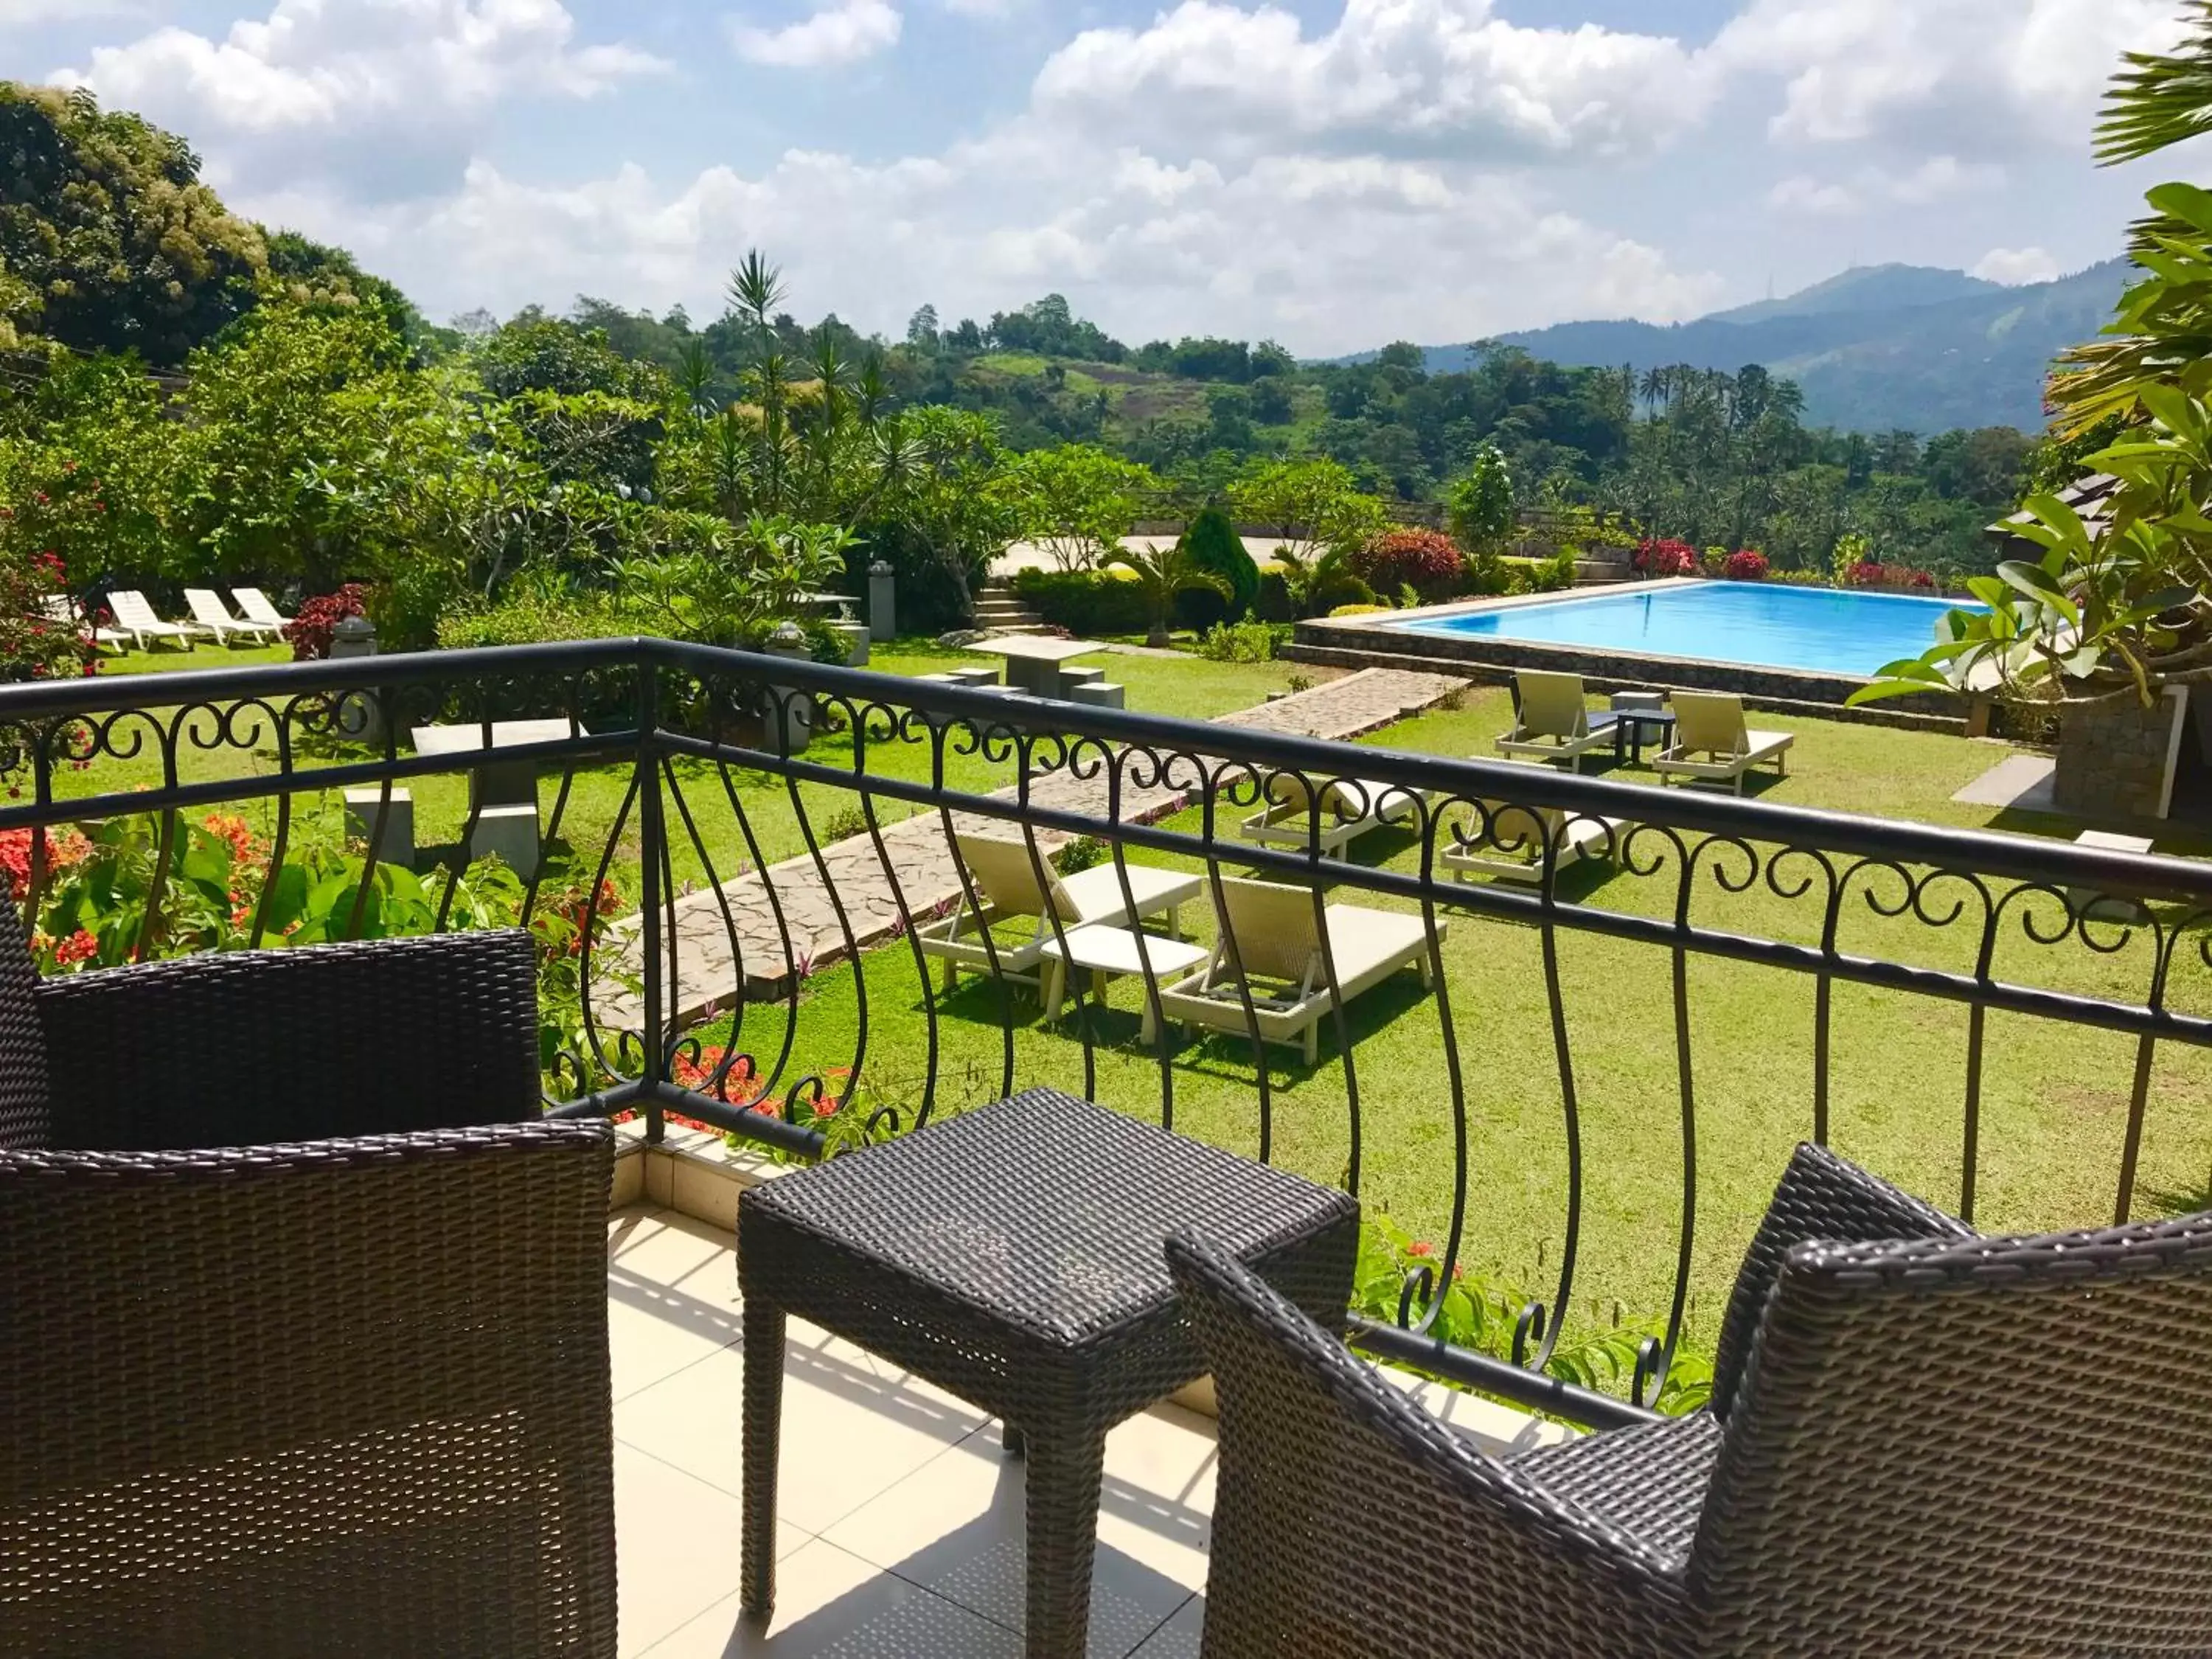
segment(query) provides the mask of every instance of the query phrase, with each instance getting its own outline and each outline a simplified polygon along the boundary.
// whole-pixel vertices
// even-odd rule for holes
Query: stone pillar
[[[811,696],[793,686],[769,686],[770,707],[763,712],[764,741],[773,749],[794,755],[805,751],[810,743],[815,710]],[[775,629],[767,647],[768,655],[803,662],[811,659],[805,636],[795,623],[786,622]],[[780,720],[782,727],[780,739],[776,727]]]
[[[896,638],[896,584],[892,567],[886,562],[878,559],[868,567],[868,600],[867,620],[871,637],[890,641]]]
[[[837,622],[830,625],[846,641],[846,665],[855,667],[866,665],[869,662],[872,632],[868,624],[854,622]]]
[[[335,712],[339,735],[369,746],[380,746],[386,739],[381,704],[379,699],[368,692],[354,692],[341,696]],[[329,655],[331,660],[362,658],[378,655],[378,636],[374,624],[365,617],[357,616],[341,619],[335,626]]]
[[[2062,710],[2053,785],[2054,805],[2088,817],[2165,817],[2169,811],[2189,696],[2186,687],[2169,686],[2147,710],[2130,696]]]

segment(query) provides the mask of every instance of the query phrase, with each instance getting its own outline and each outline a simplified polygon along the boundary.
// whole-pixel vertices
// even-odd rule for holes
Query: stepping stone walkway
[[[674,904],[678,947],[678,1016],[686,1024],[744,994],[759,999],[785,992],[794,963],[802,976],[899,933],[910,916],[929,917],[957,905],[963,889],[939,813],[927,810],[882,830],[883,849],[896,877],[896,888],[866,833],[823,847],[819,863],[805,854],[722,884],[683,896]],[[1462,678],[1372,667],[1258,707],[1225,715],[1211,723],[1339,741],[1356,738],[1426,708],[1468,684]],[[1108,809],[1106,778],[1078,779],[1056,772],[1031,780],[1032,804],[1103,818]],[[1125,790],[1119,807],[1121,820],[1146,823],[1170,816],[1189,803],[1182,789]],[[604,995],[597,1014],[602,1025],[635,1029],[642,1018],[636,997],[624,990]],[[637,920],[633,916],[612,930],[632,975],[636,971]],[[1006,833],[1005,822],[969,814],[954,817],[956,830]],[[1048,857],[1072,837],[1040,828],[1036,839],[1040,854]],[[1011,800],[1018,792],[1012,785],[994,793]]]

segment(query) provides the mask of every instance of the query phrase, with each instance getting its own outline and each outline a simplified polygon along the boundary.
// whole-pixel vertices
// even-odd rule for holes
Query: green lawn
[[[1540,933],[1532,927],[1457,914],[1444,945],[1447,989],[1466,1111],[1455,1120],[1440,1000],[1407,975],[1352,1007],[1363,1197],[1420,1235],[1440,1239],[1450,1221],[1455,1132],[1463,1126],[1469,1177],[1466,1259],[1478,1271],[1548,1293],[1565,1243],[1566,1139]],[[1584,1190],[1575,1318],[1602,1322],[1663,1316],[1677,1249],[1684,1141],[1668,952],[1561,929],[1557,956],[1580,1114]],[[1813,984],[1794,975],[1694,957],[1688,965],[1698,1176],[1691,1316],[1693,1340],[1709,1342],[1740,1253],[1791,1144],[1811,1131]],[[2130,1041],[2084,1030],[1991,1015],[1984,1048],[1978,1219],[1986,1227],[2094,1223],[2109,1217],[2134,1053]],[[1833,1001],[1832,1141],[1943,1205],[1957,1202],[1968,1015],[1961,1006],[1839,986]],[[793,1073],[856,1071],[869,1104],[917,1101],[934,1025],[941,1103],[973,1103],[1000,1092],[1000,993],[983,983],[926,996],[908,944],[899,941],[813,978],[801,994]],[[1120,981],[1109,1010],[1046,1031],[1028,998],[1012,1003],[1016,1082],[1084,1088],[1087,1045],[1099,1098],[1151,1115],[1170,1086],[1177,1126],[1249,1151],[1260,1133],[1253,1057],[1242,1039],[1181,1045],[1166,1071],[1135,1042],[1140,986]],[[1798,734],[1790,778],[1762,787],[1763,799],[1965,827],[2070,834],[2059,822],[1952,805],[1951,794],[2008,751],[1945,735],[1760,714]],[[2136,1206],[2146,1213],[2201,1202],[2212,1166],[2212,1059],[2172,1044],[2160,1049]],[[1341,1180],[1352,1154],[1347,1071],[1330,1033],[1311,1072],[1281,1050],[1270,1056],[1273,1156],[1322,1180]],[[1118,655],[1101,660],[1139,709],[1201,719],[1252,704],[1287,684],[1292,666]],[[2112,954],[2030,945],[2014,930],[1997,952],[1998,975],[2084,992],[2139,999],[2150,962],[2143,938]],[[1844,948],[1954,969],[1971,967],[1977,927],[1884,918],[1855,900],[1845,910]],[[1504,693],[1486,690],[1370,739],[1389,747],[1453,756],[1484,755],[1509,716]],[[1694,890],[1693,915],[1733,931],[1804,940],[1817,938],[1820,906],[1759,886],[1731,895],[1705,877]],[[1639,877],[1594,867],[1562,882],[1564,896],[1597,907],[1664,916],[1675,902],[1674,870]],[[779,779],[737,774],[738,795],[769,860],[802,850],[788,792]],[[717,874],[732,874],[742,841],[711,768],[678,769]],[[577,779],[562,839],[594,854],[610,830],[627,777],[613,769]],[[465,804],[459,778],[415,785],[422,843],[455,834]],[[740,1042],[764,1058],[781,1048],[787,1010],[779,1003],[747,1010]],[[1419,849],[1405,834],[1385,830],[1357,845],[1362,861],[1411,870]],[[145,760],[66,776],[69,789],[115,788],[159,775]],[[951,653],[905,644],[877,652],[875,666],[897,674],[930,672]],[[872,771],[924,778],[927,751],[914,744],[871,750]],[[953,756],[947,781],[964,790],[1007,781],[1004,764]],[[850,790],[808,786],[799,792],[817,828],[854,801]],[[849,767],[849,735],[822,737],[809,758]],[[2176,990],[2177,1006],[2203,1009],[2202,964]],[[699,849],[678,839],[678,879],[702,878]],[[186,750],[187,778],[237,763]],[[635,869],[634,827],[622,863]]]

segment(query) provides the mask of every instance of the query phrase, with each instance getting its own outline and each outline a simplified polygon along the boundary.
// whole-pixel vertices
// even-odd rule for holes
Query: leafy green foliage
[[[1068,444],[1013,457],[1008,479],[1022,534],[1038,544],[1063,571],[1094,567],[1127,535],[1138,517],[1139,500],[1159,483],[1148,469],[1089,445]]]
[[[1062,572],[1030,568],[1018,571],[1012,579],[1012,591],[1049,623],[1067,629],[1075,635],[1089,637],[1141,632],[1149,625],[1146,594],[1141,584],[1112,570]]]
[[[1250,615],[1259,599],[1261,580],[1257,567],[1243,544],[1228,514],[1215,506],[1203,508],[1188,523],[1182,538],[1194,567],[1214,574],[1226,585],[1225,594],[1202,587],[1188,591],[1200,605],[1193,621],[1208,626],[1217,621],[1239,622]]]
[[[1292,631],[1288,626],[1257,621],[1218,623],[1205,631],[1198,641],[1199,653],[1210,660],[1241,663],[1257,663],[1273,660]]]
[[[1450,1345],[1514,1361],[1516,1337],[1523,1312],[1539,1301],[1517,1285],[1472,1274],[1455,1266],[1442,1286],[1442,1255],[1432,1244],[1410,1237],[1385,1212],[1364,1213],[1352,1310],[1387,1323],[1400,1320],[1402,1303],[1417,1314],[1440,1295],[1442,1302],[1428,1333]],[[1648,1342],[1655,1346],[1663,1330],[1656,1321],[1624,1321],[1618,1309],[1611,1328],[1574,1327],[1574,1334],[1554,1348],[1545,1370],[1553,1377],[1593,1391],[1626,1394],[1635,1374],[1639,1352]],[[1706,1404],[1711,1397],[1711,1361],[1705,1354],[1680,1349],[1673,1356],[1653,1406],[1668,1415],[1685,1414]]]
[[[1182,540],[1162,548],[1123,548],[1110,556],[1108,563],[1129,569],[1144,597],[1147,617],[1147,643],[1157,647],[1169,644],[1169,618],[1176,596],[1192,590],[1207,590],[1228,600],[1233,592],[1224,578],[1198,565]]]
[[[199,161],[181,139],[129,114],[103,112],[88,93],[0,83],[0,264],[35,297],[35,311],[15,291],[15,326],[33,319],[38,332],[76,351],[135,352],[155,366],[173,366],[252,306],[267,258],[258,228],[229,214],[212,191],[198,182]]]

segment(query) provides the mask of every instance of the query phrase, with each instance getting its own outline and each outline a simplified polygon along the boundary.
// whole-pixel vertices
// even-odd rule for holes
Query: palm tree
[[[2171,55],[2130,52],[2124,56],[2127,66],[2116,77],[2108,92],[2095,137],[2095,158],[2105,166],[2136,160],[2212,130],[2212,0],[2190,0],[2185,9],[2192,30]]]
[[[1298,616],[1309,615],[1316,594],[1326,591],[1337,579],[1351,574],[1348,550],[1343,544],[1307,544],[1302,554],[1294,544],[1285,543],[1273,556],[1280,569],[1285,590]]]
[[[1123,566],[1133,574],[1143,589],[1149,621],[1146,645],[1155,647],[1165,647],[1170,641],[1169,619],[1175,599],[1182,592],[1202,589],[1215,592],[1225,599],[1234,598],[1233,589],[1224,578],[1198,565],[1181,540],[1165,548],[1120,549],[1108,556],[1106,564]]]

